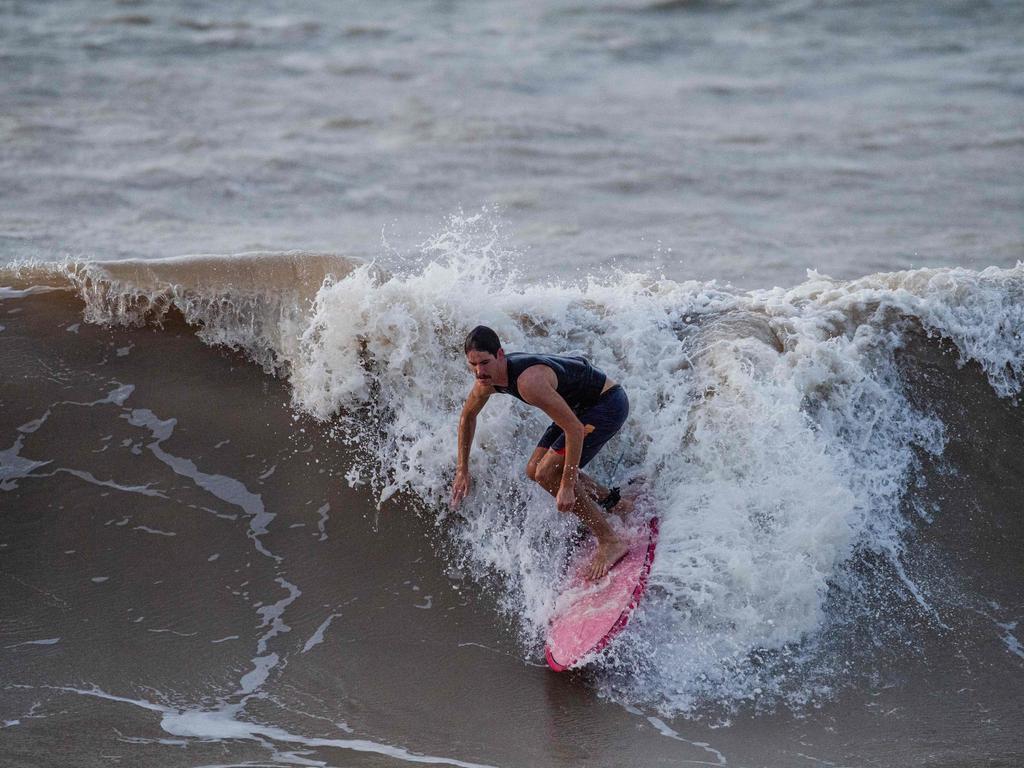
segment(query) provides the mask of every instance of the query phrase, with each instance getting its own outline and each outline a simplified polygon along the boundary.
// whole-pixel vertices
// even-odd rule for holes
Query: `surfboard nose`
[[[569,667],[558,662],[553,656],[550,648],[546,648],[546,662],[551,669],[557,672],[566,671]]]

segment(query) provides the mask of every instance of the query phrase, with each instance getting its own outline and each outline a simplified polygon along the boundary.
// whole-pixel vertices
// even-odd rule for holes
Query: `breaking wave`
[[[457,217],[403,266],[371,264],[334,255],[299,252],[190,256],[162,260],[13,265],[0,272],[10,291],[42,286],[75,291],[90,322],[117,325],[159,324],[169,312],[179,312],[207,343],[241,349],[267,371],[289,379],[294,407],[321,420],[338,438],[360,449],[347,477],[352,485],[367,483],[381,505],[395,495],[434,519],[448,564],[489,586],[519,634],[524,656],[538,654],[572,524],[526,479],[522,466],[547,420],[510,398],[493,398],[479,421],[472,465],[475,492],[456,515],[446,505],[455,460],[457,415],[472,382],[460,354],[463,335],[479,322],[496,328],[507,349],[585,355],[625,386],[633,406],[627,426],[592,465],[596,474],[610,480],[643,477],[662,520],[662,536],[646,602],[631,627],[590,673],[595,686],[616,700],[653,706],[672,713],[787,703],[798,708],[819,701],[842,686],[853,658],[870,659],[875,651],[857,637],[956,632],[952,606],[985,603],[926,576],[912,552],[915,531],[925,524],[958,525],[928,491],[937,473],[953,471],[945,457],[954,420],[980,420],[988,408],[1014,408],[1024,379],[1024,265],[1008,269],[920,269],[840,281],[812,272],[796,287],[743,291],[713,282],[679,282],[616,271],[572,283],[524,283],[514,271],[515,256],[485,216]],[[924,398],[915,373],[926,356],[948,397]],[[963,403],[956,392],[965,376],[987,381],[987,394]]]

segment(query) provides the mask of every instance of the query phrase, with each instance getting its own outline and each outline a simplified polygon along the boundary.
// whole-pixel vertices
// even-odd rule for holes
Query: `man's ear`
[[[499,348],[497,352],[496,358],[499,362],[505,359],[505,354],[503,348]]]

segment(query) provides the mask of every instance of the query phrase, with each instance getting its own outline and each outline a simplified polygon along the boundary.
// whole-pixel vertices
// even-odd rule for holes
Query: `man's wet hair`
[[[481,325],[476,327],[467,335],[464,346],[464,350],[467,355],[471,351],[487,352],[492,355],[496,355],[501,346],[499,338],[495,331],[486,326]]]

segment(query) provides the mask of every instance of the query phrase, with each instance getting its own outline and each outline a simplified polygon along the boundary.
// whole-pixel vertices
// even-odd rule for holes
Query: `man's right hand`
[[[471,480],[468,470],[464,469],[459,469],[456,473],[452,489],[452,495],[450,504],[450,508],[455,509],[468,494],[470,488]]]

